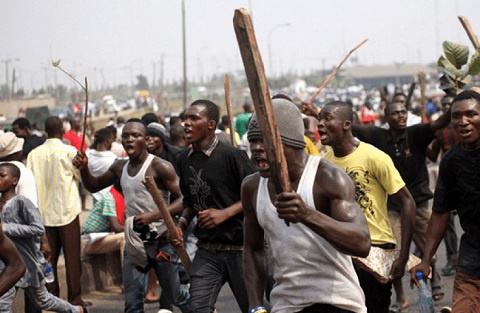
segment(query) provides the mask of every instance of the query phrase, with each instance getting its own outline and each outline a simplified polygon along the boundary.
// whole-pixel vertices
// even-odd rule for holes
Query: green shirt
[[[253,113],[244,113],[246,112],[239,114],[236,118],[235,125],[235,127],[236,133],[237,131],[240,136],[240,138],[247,132],[247,128],[249,120],[252,114]]]
[[[111,192],[107,192],[99,201],[97,201],[92,210],[89,214],[82,228],[82,233],[111,232],[111,226],[108,217],[117,217],[116,209],[116,205],[113,197]]]

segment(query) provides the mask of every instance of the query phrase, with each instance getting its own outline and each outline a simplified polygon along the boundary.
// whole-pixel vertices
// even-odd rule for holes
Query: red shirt
[[[65,133],[63,138],[71,143],[69,144],[73,146],[78,150],[80,150],[80,149],[82,138],[82,134],[80,133],[78,134],[74,132],[71,130],[70,130]],[[83,150],[84,151],[86,151],[87,147],[86,143],[84,141]]]

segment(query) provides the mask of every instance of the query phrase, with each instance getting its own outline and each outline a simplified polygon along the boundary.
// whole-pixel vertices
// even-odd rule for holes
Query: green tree
[[[447,93],[452,93],[457,94],[462,91],[465,86],[471,82],[470,76],[480,74],[480,49],[475,52],[468,63],[469,55],[469,47],[448,41],[444,41],[442,45],[445,56],[441,55],[437,63],[437,64],[442,70],[443,74],[440,78],[440,88]]]

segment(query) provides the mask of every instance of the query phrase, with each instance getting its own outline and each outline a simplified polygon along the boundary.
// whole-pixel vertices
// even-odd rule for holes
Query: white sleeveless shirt
[[[134,176],[130,176],[127,169],[130,161],[127,161],[122,171],[121,181],[122,191],[125,201],[125,219],[134,216],[141,214],[139,213],[157,211],[158,209],[151,195],[144,185],[143,183],[146,171],[150,165],[155,156],[150,153],[138,173]],[[157,228],[157,234],[160,235],[166,231],[166,226],[162,219],[158,222],[150,223]],[[162,195],[168,205],[168,191],[161,190]]]
[[[335,249],[331,244],[308,227],[301,223],[291,224],[287,226],[283,220],[279,218],[276,209],[270,199],[268,189],[268,178],[260,178],[257,199],[257,218],[260,225],[263,229],[270,248],[275,284],[271,293],[271,298],[273,306],[272,312],[296,312],[314,304],[329,304],[336,307],[354,312],[366,312],[364,293],[361,288],[350,256],[344,254]],[[312,191],[317,170],[321,158],[317,156],[309,156],[297,190],[307,205],[315,207]]]

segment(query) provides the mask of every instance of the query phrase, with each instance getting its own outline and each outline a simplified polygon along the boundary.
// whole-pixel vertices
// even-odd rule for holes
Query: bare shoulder
[[[175,170],[172,164],[169,162],[157,156],[155,156],[152,161],[152,162],[147,170],[147,175],[149,175],[157,177],[162,177],[175,176],[177,175]]]
[[[111,170],[117,174],[117,176],[121,176],[122,171],[124,167],[128,160],[129,159],[118,159],[113,162],[114,163],[110,166],[110,170]]]
[[[242,192],[245,191],[251,192],[256,190],[258,187],[259,182],[260,178],[260,174],[257,172],[254,173],[249,175],[245,177],[242,183]]]
[[[245,211],[249,211],[250,209],[255,207],[254,203],[256,202],[256,197],[259,183],[260,179],[260,173],[256,172],[245,177],[242,183],[241,192],[241,200]]]
[[[354,190],[354,186],[352,181],[350,177],[340,168],[336,166],[326,159],[322,158],[319,164],[316,177],[315,182],[318,187],[318,189],[322,190],[327,194],[349,193]]]

